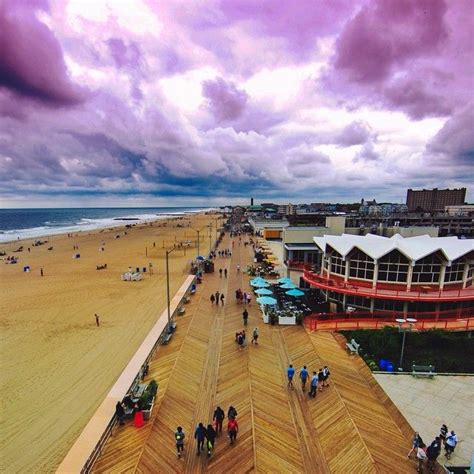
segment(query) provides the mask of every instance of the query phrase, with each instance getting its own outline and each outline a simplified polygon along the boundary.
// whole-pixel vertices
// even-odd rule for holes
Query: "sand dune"
[[[215,235],[215,220],[211,216],[197,215],[187,219],[169,221],[167,226],[146,225],[96,232],[75,237],[59,236],[49,237],[49,244],[34,248],[29,241],[0,244],[0,250],[12,255],[12,251],[23,244],[25,251],[16,254],[20,261],[15,265],[0,264],[1,363],[2,421],[0,437],[1,469],[6,472],[51,472],[55,469],[166,305],[166,283],[163,244],[166,249],[185,238],[196,242],[197,234],[190,228],[176,226],[189,222],[197,230],[212,222],[212,240]],[[171,295],[177,290],[188,273],[188,263],[197,254],[194,246],[185,250],[177,250],[170,255]],[[141,282],[122,282],[119,276],[130,267],[148,267]],[[209,229],[201,231],[201,254],[209,250]],[[94,312],[100,315],[100,328],[95,325]],[[107,263],[107,269],[96,271],[96,265]],[[23,273],[23,265],[31,265],[31,273]],[[154,274],[149,276],[148,264],[153,264]],[[76,252],[82,256],[78,259],[71,258]],[[99,251],[104,241],[105,252]],[[40,277],[40,267],[44,272],[44,277]]]

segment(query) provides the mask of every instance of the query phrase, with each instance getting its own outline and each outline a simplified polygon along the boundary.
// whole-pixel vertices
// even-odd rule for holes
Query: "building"
[[[420,210],[428,212],[439,210],[444,210],[446,206],[455,206],[464,204],[466,195],[466,188],[454,189],[439,189],[435,188],[431,190],[418,190],[408,189],[406,203],[409,211],[415,211]]]
[[[425,235],[416,237],[404,238],[398,234],[390,238],[382,237],[369,234],[362,236],[344,234],[314,237],[314,242],[322,253],[321,263],[310,268],[306,267],[303,273],[303,278],[310,286],[319,288],[330,303],[333,311],[346,311],[349,306],[364,311],[376,312],[389,311],[406,315],[422,312],[460,311],[474,309],[474,289],[472,285],[474,269],[474,240],[461,240],[456,237],[433,238]]]
[[[468,205],[449,206],[445,206],[445,212],[450,216],[473,216],[474,214],[474,204],[466,204]]]

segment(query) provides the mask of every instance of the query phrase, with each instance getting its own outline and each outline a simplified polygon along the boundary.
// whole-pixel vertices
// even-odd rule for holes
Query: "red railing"
[[[311,285],[319,288],[340,293],[372,298],[401,300],[404,301],[449,301],[474,300],[474,288],[470,286],[464,289],[451,289],[437,290],[427,286],[419,285],[415,288],[409,291],[399,288],[389,289],[385,284],[383,288],[379,286],[375,288],[367,287],[367,282],[360,282],[352,279],[345,283],[341,277],[333,275],[329,278],[316,273],[305,267],[303,274],[304,280]]]
[[[320,330],[332,331],[343,330],[372,329],[381,329],[387,326],[397,327],[398,325],[395,321],[370,318],[353,319],[355,318],[321,320],[305,318],[305,324],[308,329],[313,331]],[[468,318],[464,319],[450,319],[444,320],[426,319],[420,320],[413,324],[413,330],[421,331],[433,329],[437,329],[449,331],[469,331],[474,329],[474,318]]]

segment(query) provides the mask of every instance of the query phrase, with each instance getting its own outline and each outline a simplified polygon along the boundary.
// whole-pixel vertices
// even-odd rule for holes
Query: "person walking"
[[[227,268],[225,268],[224,271],[224,277],[227,278],[227,274],[228,274]]]
[[[214,305],[215,299],[215,295],[213,294],[212,293],[210,297],[211,305]]]
[[[237,414],[237,410],[232,406],[230,406],[228,410],[227,415],[228,419],[232,418],[230,417],[236,418],[238,413]]]
[[[223,292],[220,296],[220,298],[222,306],[224,305],[224,297],[225,299]]]
[[[328,379],[330,375],[330,371],[328,367],[329,366],[324,366],[323,371],[323,387],[325,387],[329,386]]]
[[[313,375],[311,379],[309,395],[315,398],[317,393],[318,379],[317,372],[315,371],[313,371]]]
[[[237,269],[237,273],[240,273],[240,266],[238,263],[236,267]]]
[[[243,318],[244,326],[247,326],[248,318],[248,313],[247,309],[244,309],[243,313],[242,314]]]
[[[237,336],[237,341],[239,346],[239,350],[242,350],[244,346],[245,338],[241,331]]]
[[[252,297],[251,293],[247,293],[247,303],[250,307],[251,304],[251,301]]]
[[[306,383],[309,376],[309,373],[306,366],[302,366],[304,367],[300,370],[300,376],[303,392],[305,389]]]
[[[235,417],[230,417],[228,421],[228,424],[227,429],[230,440],[230,445],[232,445],[235,443],[238,431],[238,425],[237,421]]]
[[[322,368],[320,368],[318,372],[318,382],[319,390],[322,391],[323,389],[324,376]]]
[[[421,443],[416,449],[417,468],[417,472],[422,472],[423,470],[423,466],[427,458],[427,455],[425,450],[426,446],[424,443]]]
[[[430,445],[427,449],[426,453],[428,460],[428,468],[429,472],[433,472],[435,471],[436,461],[440,453],[441,449],[441,439],[438,435]]]
[[[199,456],[201,451],[203,450],[205,437],[206,437],[206,430],[204,427],[203,423],[199,423],[195,431],[194,437],[197,441],[197,455]]]
[[[441,429],[440,427],[440,432],[439,436],[443,444],[444,445],[445,445],[446,439],[448,432],[448,428],[446,424],[442,424]]]
[[[294,389],[293,383],[293,379],[295,371],[291,363],[287,369],[288,387],[289,388]]]
[[[211,424],[208,424],[206,431],[207,449],[207,456],[210,457],[214,448],[215,440],[216,436],[216,432]]]
[[[42,278],[44,275],[43,268],[40,268],[40,274]]]
[[[115,408],[115,413],[119,422],[120,425],[124,425],[125,424],[124,419],[125,415],[125,411],[123,406],[121,402],[119,401],[118,401]]]
[[[415,452],[420,445],[423,444],[423,441],[421,437],[418,432],[415,432],[413,438],[412,442],[412,446],[410,450],[407,455],[408,460],[409,459],[412,453]]]
[[[184,450],[184,444],[185,434],[181,426],[178,426],[175,433],[176,446],[178,459],[180,458],[182,453]]]
[[[215,296],[216,305],[218,305],[219,304],[220,292],[218,291],[216,291]]]
[[[446,438],[445,449],[445,455],[448,460],[449,460],[452,454],[453,453],[458,442],[457,436],[454,431],[452,431],[448,434]]]
[[[98,314],[95,314],[95,316],[96,326],[99,327],[100,325],[100,319]]]
[[[223,271],[221,267],[219,270],[220,279],[221,277],[222,279],[222,273]]]
[[[247,293],[245,292],[243,292],[242,299],[244,305],[248,304],[247,303]]]
[[[258,341],[259,333],[258,327],[255,327],[252,334],[252,344],[258,345]]]
[[[213,416],[213,420],[215,424],[216,435],[220,433],[218,432],[222,432],[222,426],[225,415],[224,411],[222,410],[220,406],[217,406],[217,407],[214,412]]]

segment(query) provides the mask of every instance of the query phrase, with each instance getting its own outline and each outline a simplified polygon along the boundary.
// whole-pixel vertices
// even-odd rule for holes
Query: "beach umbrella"
[[[287,295],[296,297],[303,296],[304,294],[304,292],[298,289],[295,288],[285,292]]]
[[[266,288],[270,286],[270,284],[264,281],[260,282],[257,282],[252,284],[252,286],[259,288]]]
[[[266,288],[260,288],[255,291],[256,294],[261,295],[271,295],[273,294],[271,290],[269,290]]]
[[[196,259],[197,260],[202,260],[200,261],[205,260],[205,257],[201,256],[197,256]]]
[[[277,302],[278,301],[274,298],[267,296],[263,296],[256,299],[259,304],[266,305],[275,305]]]
[[[250,284],[261,282],[265,282],[266,280],[263,278],[261,277],[257,277],[255,278],[251,280],[250,279]]]
[[[296,285],[292,283],[285,283],[285,284],[280,287],[280,288],[284,289],[288,289],[288,290],[296,288]]]
[[[283,284],[288,283],[292,283],[292,282],[291,278],[287,277],[282,277],[277,280],[278,283]]]

